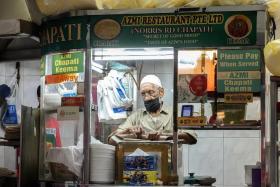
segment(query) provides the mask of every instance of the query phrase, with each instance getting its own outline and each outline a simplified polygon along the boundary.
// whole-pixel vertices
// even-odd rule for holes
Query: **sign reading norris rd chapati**
[[[63,74],[76,73],[83,72],[84,70],[84,53],[82,52],[72,52],[70,53],[66,53],[53,55],[52,58],[52,74]]]
[[[216,13],[212,12],[202,13],[195,13],[163,14],[119,15],[98,15],[91,17],[91,28],[90,32],[91,38],[91,47],[161,47],[168,46],[181,47],[185,46],[192,47],[201,47],[205,46],[209,47],[214,46],[233,46],[256,45],[256,18],[257,12],[251,11],[247,12],[220,12]]]
[[[241,50],[218,50],[217,76],[218,92],[224,93],[231,92],[259,92],[261,87],[260,58],[260,50],[256,49],[251,49],[247,50],[243,49]]]

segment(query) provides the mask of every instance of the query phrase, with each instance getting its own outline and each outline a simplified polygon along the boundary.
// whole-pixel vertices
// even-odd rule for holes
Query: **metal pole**
[[[264,187],[265,187],[267,182],[266,177],[267,173],[266,168],[266,145],[266,106],[266,91],[265,87],[266,83],[266,70],[264,62],[264,57],[262,48],[261,51],[261,57],[260,55],[261,61],[261,83],[262,87],[261,88],[260,98],[261,106],[261,124],[260,122],[261,128],[261,135],[260,139],[261,147],[261,186]]]
[[[174,49],[174,77],[173,88],[174,92],[173,93],[173,140],[174,142],[172,152],[172,159],[173,173],[176,177],[178,175],[177,172],[177,154],[178,138],[177,115],[177,102],[178,98],[177,85],[178,67],[178,50],[176,49]]]
[[[90,36],[89,38],[90,32],[90,27],[91,26],[87,25],[87,46],[85,62],[85,71],[84,90],[85,95],[84,112],[84,127],[83,132],[84,130],[83,143],[83,151],[84,155],[83,168],[83,184],[87,185],[88,184],[89,184],[89,146],[90,135],[91,117],[91,95],[92,97],[91,90],[92,92],[91,79],[92,75],[90,74],[92,73],[91,66],[91,57],[90,40]]]
[[[271,187],[278,187],[278,148],[277,144],[278,138],[278,130],[277,125],[278,127],[277,120],[276,104],[277,102],[277,83],[273,81],[271,81],[270,89],[271,99],[271,111],[270,132],[270,175],[269,173]]]

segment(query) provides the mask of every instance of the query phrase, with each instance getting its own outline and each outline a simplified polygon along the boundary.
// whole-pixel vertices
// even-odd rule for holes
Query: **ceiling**
[[[38,25],[40,24],[41,19],[43,16],[39,11],[36,5],[35,0],[0,0],[1,5],[0,8],[0,61],[10,61],[28,59],[39,59],[41,55],[40,50],[38,29],[39,29]]]

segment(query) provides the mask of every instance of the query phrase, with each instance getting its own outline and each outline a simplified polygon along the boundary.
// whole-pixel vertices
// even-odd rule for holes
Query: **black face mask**
[[[148,112],[155,112],[159,110],[161,105],[159,98],[155,98],[157,99],[147,100],[149,101],[144,101],[144,103],[145,107]]]

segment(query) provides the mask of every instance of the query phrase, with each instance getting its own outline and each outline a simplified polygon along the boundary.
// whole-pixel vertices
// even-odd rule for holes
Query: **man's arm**
[[[188,130],[182,130],[178,131],[178,140],[183,140],[183,144],[196,144],[197,142],[197,135],[194,131]],[[165,137],[165,140],[172,140],[173,138],[173,133],[164,133],[163,132],[162,137]]]
[[[127,118],[125,122],[119,126],[117,130],[111,133],[108,137],[108,143],[112,145],[117,145],[116,138],[120,140],[120,139],[127,138],[140,138],[143,131],[142,128],[139,127],[135,125],[136,123],[137,116],[137,112],[135,112]]]
[[[183,143],[186,144],[196,144],[197,142],[197,138],[189,133],[185,132],[179,132],[178,135],[178,139],[183,140]]]

